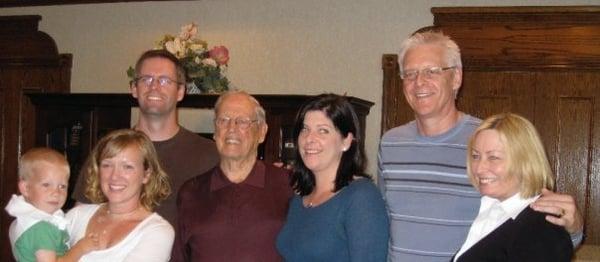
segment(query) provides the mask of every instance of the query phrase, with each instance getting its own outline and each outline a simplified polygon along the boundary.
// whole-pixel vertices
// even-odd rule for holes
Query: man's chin
[[[158,117],[167,115],[169,114],[169,110],[163,108],[153,107],[143,107],[145,108],[140,108],[140,111],[143,115],[152,116]]]

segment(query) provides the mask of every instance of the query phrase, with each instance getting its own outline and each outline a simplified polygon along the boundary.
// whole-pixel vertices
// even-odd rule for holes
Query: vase
[[[186,83],[186,94],[201,94],[202,92],[200,88],[196,86],[196,85],[193,81]]]

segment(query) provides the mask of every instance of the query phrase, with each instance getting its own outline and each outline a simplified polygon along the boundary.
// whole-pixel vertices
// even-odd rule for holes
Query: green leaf
[[[131,79],[129,80],[134,80],[135,76],[135,69],[132,67],[130,65],[126,72],[128,77]]]

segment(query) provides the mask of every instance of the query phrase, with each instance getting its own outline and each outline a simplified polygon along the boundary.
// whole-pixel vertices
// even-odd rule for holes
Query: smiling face
[[[50,163],[44,161],[40,161],[32,168],[32,175],[26,180],[19,181],[19,189],[21,193],[28,202],[37,208],[49,214],[52,214],[61,208],[64,204],[66,200],[69,175],[68,165],[66,166]]]
[[[262,121],[257,121],[256,104],[246,94],[240,93],[225,96],[216,110],[215,119],[231,119],[228,123],[220,126],[219,121],[215,121],[215,128],[214,139],[216,143],[217,149],[223,162],[232,161],[243,161],[254,162],[257,156],[259,144],[264,141],[267,131],[267,125]],[[252,121],[246,129],[242,128],[236,123],[236,119],[243,119]]]
[[[134,206],[139,204],[143,185],[147,183],[150,170],[145,170],[144,165],[144,159],[142,154],[137,146],[130,145],[112,157],[100,160],[99,166],[100,186],[102,191],[111,205],[119,204],[120,205],[129,205]]]
[[[313,172],[317,176],[322,174],[335,177],[343,154],[350,146],[353,138],[351,133],[344,138],[328,116],[322,111],[316,110],[307,112],[304,117],[303,127],[299,133],[298,140],[299,153],[305,166]]]
[[[458,92],[461,83],[462,71],[456,68],[443,71],[438,75],[434,75],[430,78],[425,77],[423,74],[419,74],[416,79],[410,80],[407,79],[403,80],[403,89],[406,100],[413,110],[417,118],[441,117],[455,111],[455,92]],[[424,44],[413,47],[406,52],[403,63],[403,70],[421,70],[425,68],[455,66],[447,64],[445,60],[445,52],[443,46],[436,44]]]
[[[176,105],[178,101],[182,100],[185,90],[184,86],[175,82],[169,85],[161,87],[156,79],[149,87],[140,82],[132,84],[131,88],[132,96],[138,100],[140,110],[144,115],[153,116],[161,116],[176,113]],[[158,57],[145,59],[140,68],[139,76],[150,76],[155,78],[162,77],[167,77],[173,80],[177,79],[176,69],[174,64],[169,59]]]
[[[502,201],[510,197],[519,192],[520,182],[516,175],[509,174],[508,169],[509,157],[499,134],[496,130],[490,129],[479,131],[475,137],[470,155],[470,170],[473,182],[482,194]]]

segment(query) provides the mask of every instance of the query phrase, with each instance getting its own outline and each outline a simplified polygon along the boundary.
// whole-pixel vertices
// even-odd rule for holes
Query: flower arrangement
[[[187,89],[187,93],[219,93],[229,90],[229,81],[225,75],[229,58],[229,50],[224,46],[218,46],[208,49],[208,43],[197,38],[198,28],[194,22],[181,27],[181,31],[179,35],[175,36],[167,34],[161,40],[157,42],[155,49],[165,49],[174,55],[180,60],[187,72],[188,78]],[[130,67],[128,73],[129,78],[134,78],[134,69]]]

